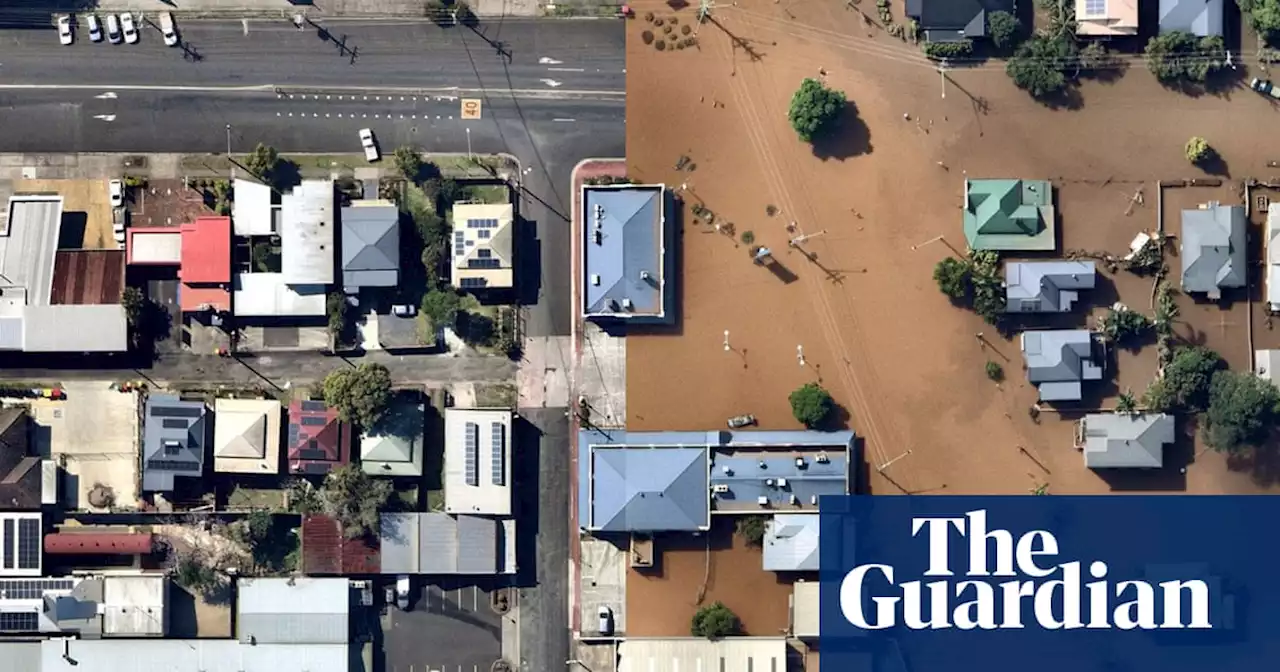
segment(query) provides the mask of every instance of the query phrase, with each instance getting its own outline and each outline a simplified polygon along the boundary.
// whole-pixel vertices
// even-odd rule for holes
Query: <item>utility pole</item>
[[[945,101],[946,95],[946,70],[947,62],[945,58],[940,61],[938,72],[940,73],[941,85],[941,98]]]
[[[729,339],[729,330],[725,330],[724,333],[723,345],[723,349],[727,352],[731,350]]]
[[[472,150],[470,128],[466,127],[465,129],[467,141],[468,153],[468,157],[469,161],[474,161],[473,157]]]
[[[821,236],[827,233],[827,230],[823,230],[818,232],[810,234],[803,234],[790,239],[789,244],[792,247],[798,247],[808,239]]]
[[[226,126],[226,142],[227,146],[226,153],[231,166],[231,179],[235,180],[235,163],[232,157],[231,136],[232,125],[229,122]]]
[[[710,18],[715,7],[715,0],[700,0],[697,15],[697,20],[699,28],[707,19]],[[697,36],[697,27],[695,27],[694,35]]]
[[[905,457],[911,454],[912,451],[910,449],[905,452],[890,460],[877,468],[877,472],[882,472],[896,462]]]

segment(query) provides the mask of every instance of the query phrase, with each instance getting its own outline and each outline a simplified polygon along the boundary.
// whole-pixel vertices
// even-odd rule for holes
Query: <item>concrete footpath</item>
[[[148,13],[167,11],[173,12],[179,18],[289,18],[296,14],[303,14],[313,20],[328,17],[349,17],[360,18],[383,17],[399,17],[436,18],[440,11],[440,3],[426,0],[318,0],[310,4],[301,3],[295,4],[286,0],[98,0],[97,10],[101,12],[134,11]],[[473,11],[480,16],[542,16],[547,0],[467,0]]]

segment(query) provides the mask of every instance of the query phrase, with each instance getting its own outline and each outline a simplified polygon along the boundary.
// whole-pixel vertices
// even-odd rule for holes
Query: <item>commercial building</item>
[[[215,401],[214,444],[214,471],[223,473],[278,474],[281,433],[281,405],[276,399],[238,399],[220,398]]]
[[[618,672],[686,672],[700,670],[708,671],[783,672],[787,671],[788,647],[785,637],[729,637],[721,639],[689,638],[648,638],[630,637],[618,643]]]
[[[273,189],[269,186],[252,180],[236,179],[234,183],[234,197],[232,214],[235,235],[243,237],[280,235],[281,206],[273,201]]]
[[[590,319],[620,320],[632,323],[669,324],[675,322],[674,253],[675,235],[667,214],[668,197],[664,184],[652,185],[607,185],[583,186],[580,241],[579,246],[582,251],[580,305],[583,316]]]
[[[231,309],[231,242],[232,226],[230,217],[199,217],[195,221],[181,225],[181,265],[179,270],[180,286],[179,301],[183,312],[206,312],[229,313]]]
[[[307,578],[306,577],[240,579],[236,584],[238,612],[236,637],[241,644],[257,645],[262,644],[308,645],[319,644],[345,645],[350,639],[350,601],[352,589],[346,578]]]
[[[1182,289],[1189,293],[1202,293],[1212,300],[1221,299],[1222,289],[1244,287],[1247,280],[1247,226],[1245,210],[1242,206],[1223,206],[1215,201],[1199,208],[1182,211],[1181,261],[1182,265]]]
[[[59,578],[0,579],[0,634],[67,634],[86,638],[109,637],[164,637],[168,632],[167,606],[170,582],[165,574],[153,574],[57,577]]]
[[[819,571],[819,516],[815,514],[775,514],[766,524],[766,530],[762,545],[763,568],[767,571],[784,572]]]
[[[514,286],[514,271],[515,229],[513,221],[514,208],[512,204],[458,203],[453,208],[454,231],[451,281],[455,288],[473,291],[510,288]]]
[[[80,639],[61,637],[36,641],[7,641],[0,644],[0,670],[7,672],[147,672],[151,671],[216,672],[350,672],[348,644],[246,644],[233,639]]]
[[[130,226],[126,231],[126,243],[127,265],[136,265],[180,266],[182,262],[182,233],[179,227],[150,227]]]
[[[515,547],[515,521],[511,519],[498,519],[476,516],[418,512],[414,513],[384,513],[381,517],[381,574],[393,574],[486,576],[516,572]]]
[[[1079,401],[1083,396],[1083,382],[1101,380],[1104,360],[1094,334],[1087,330],[1024,331],[1019,338],[1029,381],[1037,386],[1040,401]]]
[[[301,532],[301,571],[308,575],[354,575],[377,574],[381,572],[380,543],[376,537],[348,539],[343,532],[341,523],[331,516],[323,515],[308,515],[303,517]]]
[[[290,284],[283,273],[256,272],[236,274],[234,280],[235,315],[242,318],[308,318],[324,316],[326,312],[326,286],[315,284]]]
[[[350,462],[353,437],[353,430],[350,424],[341,420],[337,409],[330,407],[322,401],[294,400],[290,405],[288,413],[288,429],[286,446],[289,474],[323,475],[335,468]]]
[[[820,616],[820,581],[797,581],[793,586],[793,593],[790,605],[791,609],[790,630],[791,637],[813,641],[818,639],[820,632],[819,624]]]
[[[1270,313],[1280,313],[1280,203],[1272,203],[1268,207],[1264,241],[1265,271],[1265,286],[1267,309]]]
[[[207,417],[208,409],[202,401],[182,401],[177,395],[153,394],[147,397],[144,416],[142,455],[142,490],[150,492],[169,492],[174,490],[176,477],[198,478],[203,475],[206,448],[211,432]]]
[[[445,513],[499,516],[509,516],[512,510],[511,472],[512,456],[512,411],[505,409],[466,409],[450,408],[445,410]]]
[[[329,179],[306,179],[288,193],[282,196],[282,219],[280,232],[282,252],[281,265],[284,282],[291,285],[328,285],[334,282],[335,253],[334,244],[335,237],[333,212],[335,200],[333,182]]]

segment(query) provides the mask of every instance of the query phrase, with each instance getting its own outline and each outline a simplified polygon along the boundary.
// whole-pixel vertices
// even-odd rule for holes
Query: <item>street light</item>
[[[235,162],[231,155],[232,151],[231,146],[231,135],[232,125],[228,123],[226,126],[226,141],[227,147],[226,154],[231,165],[231,176],[234,181],[235,178]]]
[[[470,132],[470,128],[466,127],[465,129],[467,141],[468,153],[468,159],[473,160],[471,141]]]
[[[725,329],[724,334],[723,347],[726,352],[730,351],[731,349],[729,341],[729,331]]]

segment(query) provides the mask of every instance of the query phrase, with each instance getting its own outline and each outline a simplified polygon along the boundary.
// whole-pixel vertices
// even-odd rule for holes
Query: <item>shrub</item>
[[[655,38],[654,33],[648,30],[642,31],[642,40],[644,44],[648,45],[652,44]]]
[[[1057,40],[1036,36],[1021,44],[1006,64],[1006,72],[1016,85],[1026,91],[1034,98],[1043,98],[1054,95],[1067,87],[1068,80],[1062,69],[1074,57],[1074,47],[1067,40]]]
[[[741,233],[741,242],[744,244],[749,246],[753,244],[755,240],[755,236],[753,231],[748,230]]]
[[[1137,412],[1137,400],[1130,390],[1126,389],[1118,398],[1116,408],[1116,412],[1122,414],[1132,414]]]
[[[935,266],[933,277],[942,292],[954,300],[963,300],[970,295],[972,285],[971,280],[972,266],[965,261],[950,257],[945,257]]]
[[[926,42],[923,47],[923,51],[928,58],[937,60],[964,57],[973,54],[973,46],[971,40],[963,40],[955,42]]]
[[[1150,319],[1141,313],[1122,307],[1118,309],[1112,308],[1100,320],[1100,329],[1104,336],[1113,343],[1123,346],[1142,338],[1151,330],[1153,325]]]
[[[1001,382],[1004,377],[1003,367],[998,363],[993,361],[987,361],[985,367],[985,371],[988,378],[995,382]]]
[[[736,526],[737,533],[742,536],[748,545],[754,546],[758,547],[762,545],[766,530],[767,521],[765,516],[759,515],[745,515],[738,518]]]
[[[691,26],[687,25],[683,25],[680,30],[682,35],[686,35],[686,36],[690,34],[692,30]]]
[[[646,12],[643,17],[646,22],[652,23],[655,18],[653,12]]]
[[[791,393],[789,399],[795,419],[808,427],[812,428],[820,425],[829,418],[834,408],[834,402],[829,393],[820,384],[811,382],[805,384]]]
[[[659,51],[664,51],[666,47],[666,44],[664,40],[659,39],[654,43],[654,47]]]
[[[792,97],[788,115],[792,126],[802,140],[811,142],[831,132],[836,126],[847,102],[845,94],[841,91],[828,88],[816,79],[806,78]]]
[[[1194,164],[1197,164],[1205,161],[1212,157],[1214,151],[1203,137],[1195,136],[1189,139],[1185,147],[1185,152],[1187,160]]]
[[[691,635],[696,637],[719,638],[734,635],[741,631],[741,623],[737,616],[719,601],[700,607],[693,617],[691,624]]]
[[[674,31],[674,27],[670,25],[665,25],[662,29],[663,34],[669,35]]]
[[[1013,14],[1003,11],[994,11],[988,17],[989,35],[995,47],[1003,51],[1014,47],[1022,30],[1021,22]]]

